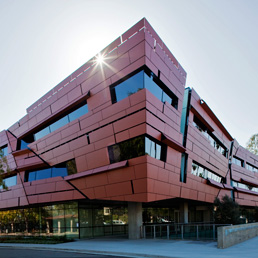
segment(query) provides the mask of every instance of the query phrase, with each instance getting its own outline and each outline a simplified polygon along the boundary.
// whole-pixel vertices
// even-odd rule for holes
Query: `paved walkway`
[[[61,250],[71,252],[76,252],[97,254],[116,255],[130,257],[145,257],[154,258],[158,257],[162,258],[166,257],[181,258],[214,258],[221,257],[226,258],[230,257],[239,258],[258,258],[258,237],[257,237],[226,249],[218,249],[216,242],[189,241],[159,240],[150,239],[150,240],[143,239],[139,240],[117,239],[103,239],[81,240],[73,242],[61,244],[51,245],[27,244],[8,244],[0,243],[0,248],[6,246],[16,248],[30,248],[40,250],[48,249],[49,250]]]

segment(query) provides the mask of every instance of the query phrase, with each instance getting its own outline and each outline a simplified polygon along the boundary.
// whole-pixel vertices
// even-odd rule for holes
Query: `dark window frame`
[[[69,116],[72,114],[76,111],[85,106],[87,107],[87,112],[82,115],[84,115],[88,113],[89,112],[86,100],[83,100],[78,104],[61,115],[56,117],[55,119],[50,119],[50,121],[43,126],[38,129],[34,132],[33,133],[26,136],[21,139],[18,140],[17,149],[19,150],[24,149],[28,146],[27,145],[35,141],[40,139],[49,134],[62,127],[62,126],[52,131],[51,130],[50,128],[51,126],[52,125],[66,117],[68,117],[68,121],[69,122],[63,125],[64,126],[78,118],[76,118],[71,120],[70,121]],[[47,129],[48,127],[50,132],[43,136],[37,139],[36,139],[35,135],[42,131],[43,130]]]
[[[244,160],[235,156],[233,156],[232,159],[232,163],[241,167],[244,167]],[[241,165],[237,164],[239,163],[234,161],[238,161],[242,164]]]
[[[232,180],[233,187],[238,187],[242,189],[251,191],[257,193],[258,193],[258,187],[256,187],[252,185],[250,185],[246,183],[239,182]]]
[[[194,115],[193,122],[194,127],[198,129],[202,134],[203,135],[207,138],[211,146],[215,147],[213,148],[215,149],[225,157],[228,158],[228,150],[225,146],[205,125],[198,117],[199,116]],[[212,139],[213,143],[211,141]],[[220,147],[217,147],[218,146]]]
[[[196,176],[198,176],[202,178],[206,179],[210,179],[220,183],[225,183],[225,178],[209,169],[201,164],[197,162],[194,160],[192,161],[191,174],[192,174]],[[220,181],[217,180],[211,177],[203,175],[201,177],[198,173],[198,175],[197,174],[193,172],[193,166],[195,165],[202,168],[205,172],[205,170],[209,173],[214,176],[220,178]]]
[[[115,144],[108,146],[108,150],[109,158],[111,164],[130,159],[138,157],[147,155],[152,156],[146,152],[146,138],[148,139],[155,144],[154,149],[155,147],[155,157],[157,153],[157,145],[160,146],[160,159],[157,159],[166,162],[167,150],[167,146],[163,143],[152,137],[146,134],[143,134]],[[137,152],[136,150],[135,152],[135,145],[131,146],[131,145],[133,141],[137,141],[137,139],[142,140],[143,148],[142,150],[139,150],[140,155],[136,155]],[[116,147],[119,149],[118,153],[120,157],[121,153],[121,149],[125,148],[126,144],[128,144],[128,146],[129,150],[127,150],[123,153],[121,158],[118,158],[120,159],[113,157],[115,156],[114,152]],[[123,157],[124,153],[128,154],[129,155]],[[131,155],[131,153],[134,153],[135,155]],[[152,157],[156,159],[158,158],[154,157]]]
[[[43,179],[52,178],[60,176],[63,177],[60,175],[53,176],[54,169],[63,168],[61,169],[66,168],[66,172],[67,172],[65,176],[66,176],[77,173],[77,169],[75,159],[71,159],[71,160],[66,161],[55,165],[47,168],[39,169],[35,170],[31,170],[25,171],[24,180],[24,182],[30,182]],[[39,174],[43,171],[47,170],[50,169],[50,176],[44,178],[38,179],[37,178],[37,173],[39,173]],[[69,173],[70,170],[71,172],[71,168],[69,168],[69,163],[73,162],[71,163],[73,163],[75,171],[72,172],[74,173]],[[34,175],[32,176],[36,179],[30,180],[29,179],[30,175]]]
[[[258,173],[256,172],[258,172],[258,168],[255,166],[247,162],[246,161],[246,166],[244,167],[250,171]]]
[[[163,93],[165,93],[171,100],[171,101],[170,105],[174,107],[176,109],[178,109],[178,98],[158,77],[146,66],[144,66],[127,75],[113,84],[110,85],[110,91],[112,103],[113,105],[121,100],[117,100],[117,95],[115,89],[118,86],[122,83],[139,73],[142,72],[151,78],[156,85],[161,89],[162,93],[162,98],[159,100],[164,103],[163,98],[164,100]],[[143,85],[142,89],[146,88],[144,77],[143,80]]]

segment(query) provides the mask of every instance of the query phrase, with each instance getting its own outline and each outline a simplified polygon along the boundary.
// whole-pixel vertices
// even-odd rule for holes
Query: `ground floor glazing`
[[[65,235],[69,238],[91,238],[103,236],[121,235],[128,236],[128,204],[125,202],[83,201],[74,201],[76,202],[55,203],[55,204],[30,207],[26,208],[0,211],[0,235],[30,235],[53,236],[61,236]],[[143,204],[142,213],[142,219],[143,225],[158,224],[169,224],[182,222],[182,216],[184,212],[181,205],[182,201],[174,202],[162,202]],[[189,203],[188,208],[188,223],[208,223],[212,222],[212,211],[211,206],[203,205],[196,203]],[[253,211],[245,209],[246,217],[251,217]]]

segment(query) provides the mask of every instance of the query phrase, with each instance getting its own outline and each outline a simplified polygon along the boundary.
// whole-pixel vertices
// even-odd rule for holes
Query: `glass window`
[[[56,130],[69,123],[68,116],[66,116],[62,118],[55,122],[50,125],[50,132],[52,132]]]
[[[3,146],[1,147],[0,148],[2,158],[3,157],[8,155],[8,147],[7,146]]]
[[[77,109],[64,116],[56,121],[57,122],[52,123],[36,133],[25,137],[24,139],[20,140],[20,146],[17,148],[22,149],[27,148],[27,144],[39,139],[58,129],[72,121],[87,113],[88,111],[88,107],[86,101],[83,101]]]
[[[5,179],[4,180],[6,186],[9,187],[13,186],[17,184],[17,176],[16,175]]]
[[[121,161],[121,154],[120,147],[117,143],[116,145],[110,146],[108,147],[108,151],[109,155],[110,163],[113,163]]]
[[[32,171],[27,171],[25,174],[25,182],[30,182],[36,180],[60,176],[62,177],[73,174],[77,173],[76,165],[75,160],[69,160],[69,161],[61,163],[50,168],[40,170]]]
[[[108,148],[110,163],[113,163],[145,155],[149,155],[154,158],[159,159],[164,161],[165,159],[165,146],[162,147],[161,145],[152,140],[148,137],[143,136],[139,136],[129,140],[110,146]]]
[[[155,83],[151,77],[149,77],[145,72],[144,74],[144,87],[148,90],[161,101],[162,101],[162,89]]]
[[[38,170],[36,173],[36,180],[44,179],[52,177],[51,176],[51,168],[47,168],[49,169]]]
[[[10,187],[16,185],[17,183],[17,176],[15,176],[17,175],[13,176],[3,179],[3,182],[6,187]],[[3,189],[3,186],[0,186],[0,189]]]
[[[163,102],[167,101],[170,104],[177,109],[178,105],[178,99],[176,95],[162,82],[147,68],[143,68],[145,69],[130,77],[125,77],[121,83],[111,86],[110,89],[112,99],[112,103],[115,103],[129,96],[134,93],[135,93],[144,88],[148,89],[152,94],[156,96],[159,100]]]
[[[234,181],[232,181],[233,185],[233,187],[238,187],[238,183]]]
[[[150,154],[151,147],[151,143],[150,139],[146,137],[145,140],[145,154],[151,155]]]
[[[68,175],[76,174],[77,172],[76,164],[75,160],[69,160],[71,161],[67,161],[66,164],[67,171]]]
[[[70,122],[74,120],[77,119],[83,115],[87,113],[88,113],[88,105],[86,104],[81,107],[72,112],[68,115],[69,119],[69,123]]]
[[[156,143],[156,157],[155,158],[160,160],[161,158],[161,146],[160,145]]]
[[[228,153],[228,150],[223,145],[207,128],[196,116],[194,116],[193,125],[209,140],[210,144],[224,156],[227,157]]]
[[[50,133],[50,127],[49,126],[43,129],[37,133],[34,134],[35,138],[35,140],[37,140],[45,136]]]
[[[28,173],[28,176],[26,180],[24,181],[32,182],[30,181],[35,181],[36,179],[36,172],[32,172]]]
[[[165,101],[169,103],[170,104],[172,104],[172,100],[164,91],[162,97],[162,102],[166,102]]]
[[[252,165],[248,163],[246,163],[246,168],[251,171],[254,172],[258,172],[258,168],[257,168]]]
[[[143,71],[138,72],[138,73],[127,79],[118,85],[112,88],[111,87],[111,92],[113,103],[115,103],[137,92],[142,89],[143,89]]]
[[[191,173],[195,175],[197,175],[198,171],[198,165],[194,163],[192,163],[192,168]]]
[[[232,162],[237,165],[243,167],[244,167],[244,163],[243,160],[240,159],[236,157],[233,157]]]
[[[53,167],[52,170],[52,177],[56,177],[60,176],[62,177],[67,176],[67,170],[66,166],[62,167],[62,166],[58,167]]]
[[[151,140],[149,155],[154,158],[155,158],[156,154],[155,156],[155,143],[152,141]]]
[[[130,157],[132,158],[145,155],[145,146],[144,148],[145,142],[145,138],[144,136],[140,136],[129,140],[128,142],[130,143]],[[126,154],[126,149],[128,145],[125,142],[125,145],[123,149],[122,148],[123,155]],[[127,157],[126,159],[128,159]]]
[[[199,166],[198,169],[198,174],[196,174],[200,177],[205,178],[205,169],[203,167]]]
[[[208,178],[220,183],[222,179],[222,177],[217,175],[213,172],[202,166],[198,164],[193,161],[192,163],[192,167],[191,174],[207,179]]]
[[[17,144],[17,148],[18,150],[25,149],[27,148],[28,144],[32,143],[32,141],[33,143],[35,139],[34,138],[34,134],[29,134],[31,135],[28,135],[22,139],[19,139]]]
[[[18,149],[26,149],[28,145],[29,144],[24,141],[22,139],[20,142],[20,148]]]
[[[233,182],[233,186],[236,187],[243,188],[241,189],[249,190],[254,192],[258,192],[258,188],[247,184],[239,183],[241,182],[231,181]]]
[[[151,140],[147,137],[145,137],[145,154],[150,155],[152,157],[157,159],[161,159],[161,146],[157,143]]]

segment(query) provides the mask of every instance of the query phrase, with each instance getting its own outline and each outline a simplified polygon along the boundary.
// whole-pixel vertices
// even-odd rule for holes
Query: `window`
[[[244,161],[234,156],[232,159],[232,163],[237,165],[241,167],[244,167]]]
[[[258,172],[258,168],[248,163],[246,163],[246,167],[245,165],[246,169],[247,169],[253,172]]]
[[[37,140],[44,137],[45,136],[51,133],[50,128],[49,126],[45,128],[38,132],[39,133],[34,134],[34,139]]]
[[[87,104],[84,104],[84,105],[78,108],[72,112],[68,114],[68,118],[69,122],[71,122],[88,113],[88,108]]]
[[[160,160],[161,158],[161,145],[160,145],[157,143],[151,140],[147,137],[145,137],[145,154],[146,154],[152,157]]]
[[[145,72],[144,75],[144,87],[147,89],[155,96],[161,101],[162,101],[162,95],[163,91],[162,90],[153,80],[153,74],[147,75]]]
[[[141,71],[129,78],[124,80],[124,81],[114,87],[111,87],[111,94],[113,103],[119,102],[121,100],[135,93],[144,88],[144,80],[143,76],[144,72],[142,71]]]
[[[6,187],[10,187],[16,185],[17,183],[17,176],[15,176],[17,175],[13,176],[3,179],[3,182]],[[3,186],[0,186],[0,189],[3,189]]]
[[[8,155],[8,146],[6,145],[1,147],[0,148],[0,152],[1,150],[0,157],[4,157]]]
[[[32,143],[33,141],[34,143],[34,135],[32,134],[30,135],[29,135],[25,137],[22,139],[18,140],[17,147],[18,150],[25,149],[27,148],[28,144]]]
[[[143,135],[114,145],[108,147],[109,156],[110,160],[110,163],[114,163],[125,160],[145,155],[149,155],[154,158],[164,161],[165,161],[166,154],[166,150],[165,145],[162,144],[157,142],[156,140],[151,138]]]
[[[69,123],[69,119],[68,116],[66,116],[62,118],[53,123],[49,126],[49,131],[52,132],[53,132],[58,129]]]
[[[55,122],[44,128],[40,131],[34,134],[35,141],[54,131],[62,127],[72,121],[87,113],[88,111],[88,109],[87,104],[84,104],[84,105],[78,108],[72,112],[65,116],[61,118]]]
[[[258,194],[258,188],[247,184],[239,183],[241,182],[232,181],[234,187],[238,187],[243,189],[248,190],[255,192],[257,192]]]
[[[201,177],[205,179],[210,179],[220,183],[222,182],[222,177],[209,170],[201,165],[200,165],[193,161],[192,163],[192,167],[191,174]]]
[[[84,101],[78,106],[66,115],[60,118],[54,122],[43,128],[41,130],[34,134],[27,136],[20,140],[19,141],[18,145],[18,149],[25,149],[29,143],[31,143],[45,136],[71,122],[85,114],[88,113],[88,107],[86,102]]]
[[[124,78],[118,83],[115,84],[110,87],[111,95],[112,99],[112,103],[116,103],[125,98],[135,93],[144,88],[148,89],[149,91],[161,101],[163,102],[167,101],[170,104],[177,109],[178,103],[178,99],[176,95],[170,90],[169,90],[167,86],[158,79],[158,77],[153,74],[149,69],[145,67],[145,69]]]
[[[195,116],[194,115],[193,125],[207,138],[212,146],[224,156],[227,158],[228,156],[228,149],[215,137],[201,121]]]
[[[42,169],[34,171],[26,171],[25,176],[25,182],[29,182],[33,181],[38,180],[55,177],[59,176],[63,177],[69,175],[77,173],[76,165],[75,160],[71,160],[54,166],[50,168]]]

